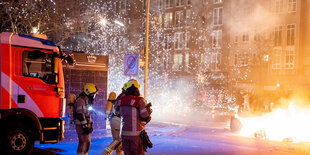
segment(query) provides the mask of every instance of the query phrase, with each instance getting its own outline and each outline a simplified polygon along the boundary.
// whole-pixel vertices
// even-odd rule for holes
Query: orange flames
[[[271,140],[281,141],[292,140],[295,142],[310,142],[310,109],[304,107],[298,106],[292,102],[291,102],[287,108],[280,108],[275,110],[271,113],[266,114],[260,117],[254,117],[248,118],[236,117],[242,122],[242,128],[240,132],[240,136],[247,136],[255,137],[255,133],[260,133],[259,134],[263,133],[264,138]]]

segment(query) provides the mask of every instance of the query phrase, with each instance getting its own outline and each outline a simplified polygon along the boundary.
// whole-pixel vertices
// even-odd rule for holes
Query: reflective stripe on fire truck
[[[17,93],[19,88],[19,94],[25,95],[26,99],[26,103],[21,104],[17,104],[18,108],[23,108],[28,109],[32,111],[39,117],[44,117],[44,116],[40,109],[30,96],[20,87],[12,80],[10,80],[9,75],[8,77],[5,73],[1,72],[1,86],[8,92],[9,92],[10,86],[10,81],[12,81],[12,92],[14,92],[17,94],[12,94],[11,96],[15,103],[18,103]]]

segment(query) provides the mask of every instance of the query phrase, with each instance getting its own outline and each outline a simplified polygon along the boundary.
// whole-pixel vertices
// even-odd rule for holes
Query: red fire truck
[[[0,140],[2,149],[9,154],[29,154],[34,146],[34,141],[40,141],[41,144],[48,143],[56,143],[63,139],[64,125],[64,121],[60,118],[64,116],[65,110],[64,85],[64,79],[61,58],[60,49],[51,41],[31,36],[15,34],[7,32],[0,33],[0,68],[1,74],[0,78],[1,84],[0,97]]]

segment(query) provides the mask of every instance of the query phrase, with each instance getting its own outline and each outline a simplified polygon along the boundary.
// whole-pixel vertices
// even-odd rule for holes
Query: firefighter
[[[113,140],[110,144],[104,151],[101,155],[110,155],[115,149],[116,151],[116,155],[123,155],[123,152],[121,144],[120,130],[121,122],[119,110],[119,99],[123,96],[125,95],[126,85],[127,87],[126,83],[125,83],[122,89],[122,93],[118,95],[118,96],[115,101],[115,104],[113,104],[112,114],[110,120],[111,131],[113,139]]]
[[[116,93],[115,92],[111,92],[109,95],[105,110],[106,119],[105,117],[106,123],[106,129],[110,129],[110,124],[111,118],[113,111],[113,106],[115,102],[116,97]]]
[[[109,95],[108,100],[106,106],[105,113],[108,119],[110,120],[110,118],[112,114],[113,110],[113,106],[115,102],[116,97],[116,93],[115,92],[111,92]]]
[[[83,91],[78,97],[76,100],[74,107],[75,111],[75,123],[76,131],[78,135],[79,142],[77,151],[77,155],[87,155],[90,148],[91,141],[90,137],[90,133],[93,131],[91,117],[90,110],[89,112],[88,108],[91,107],[94,101],[97,90],[98,91],[95,85],[91,83],[86,83],[83,89]]]
[[[145,150],[143,148],[143,142],[141,136],[140,137],[141,132],[145,130],[145,126],[151,119],[151,111],[150,107],[147,106],[146,101],[143,97],[141,97],[139,90],[139,82],[134,79],[132,79],[127,82],[127,87],[125,92],[125,96],[121,97],[119,102],[120,108],[120,114],[122,122],[122,128],[121,126],[122,132],[121,130],[122,145],[125,155],[139,155],[144,154]]]

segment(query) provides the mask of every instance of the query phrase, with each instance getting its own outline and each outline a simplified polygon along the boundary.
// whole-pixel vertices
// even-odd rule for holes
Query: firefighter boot
[[[121,140],[114,140],[114,142],[113,140],[107,148],[106,146],[106,148],[102,153],[101,155],[111,155],[112,152],[117,148],[119,148],[117,147],[121,144]]]

